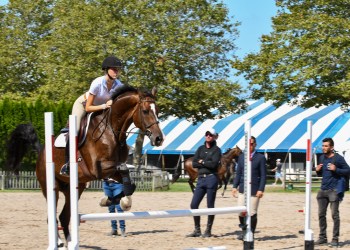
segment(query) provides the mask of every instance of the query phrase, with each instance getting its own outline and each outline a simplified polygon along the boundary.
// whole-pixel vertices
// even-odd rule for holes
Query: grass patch
[[[192,192],[190,187],[188,183],[189,182],[176,182],[174,183],[169,185],[169,190],[165,190],[163,191],[170,192]]]

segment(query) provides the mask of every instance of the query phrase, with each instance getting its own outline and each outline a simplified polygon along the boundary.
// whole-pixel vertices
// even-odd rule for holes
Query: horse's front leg
[[[131,196],[134,192],[136,188],[136,187],[135,183],[131,180],[129,170],[126,164],[124,163],[117,165],[117,170],[120,174],[122,178],[123,187],[123,191],[125,196]]]
[[[193,194],[195,189],[194,183],[195,182],[191,179],[189,179],[188,182],[192,191]]]

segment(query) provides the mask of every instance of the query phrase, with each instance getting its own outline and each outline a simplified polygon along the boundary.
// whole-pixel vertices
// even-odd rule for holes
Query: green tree
[[[217,0],[192,0],[182,1],[164,0],[160,1],[150,0],[93,0],[89,1],[71,0],[34,1],[12,0],[3,14],[2,20],[6,21],[3,25],[6,35],[1,35],[2,38],[9,37],[7,46],[0,50],[0,56],[6,56],[5,68],[18,66],[26,59],[25,67],[19,67],[23,73],[22,84],[18,84],[14,70],[6,71],[9,75],[2,76],[5,84],[0,87],[0,91],[14,98],[21,96],[29,96],[28,100],[35,101],[38,97],[43,101],[54,101],[65,100],[71,102],[89,88],[91,81],[102,73],[100,66],[103,59],[110,54],[115,54],[125,62],[125,70],[120,80],[136,87],[145,87],[150,89],[155,85],[158,89],[158,104],[163,116],[173,115],[198,121],[232,112],[237,112],[244,107],[244,100],[239,98],[242,92],[240,85],[229,80],[230,59],[236,49],[234,43],[237,36],[237,22],[232,22],[228,15],[228,10],[222,2]],[[29,72],[32,77],[27,81],[25,75]],[[213,108],[217,109],[216,113],[211,112]]]
[[[233,68],[238,70],[238,75],[242,75],[248,80],[252,98],[258,99],[263,97],[267,100],[272,100],[278,106],[285,102],[297,103],[307,107],[339,103],[345,106],[349,106],[350,94],[350,41],[349,37],[350,21],[350,0],[277,0],[276,3],[279,8],[277,16],[273,18],[273,32],[261,37],[261,48],[259,52],[249,54],[242,60],[233,61]]]
[[[0,8],[0,21],[1,33],[0,60],[1,58],[0,68],[1,72],[0,77],[1,82],[0,89],[0,95],[3,99],[7,97],[16,100],[20,100],[24,97],[28,97],[31,92],[35,92],[38,87],[44,84],[43,72],[38,60],[40,52],[40,48],[38,46],[39,42],[46,39],[51,31],[50,26],[52,16],[51,11],[52,1],[32,0],[34,1],[19,0],[14,1],[9,1],[8,5]]]

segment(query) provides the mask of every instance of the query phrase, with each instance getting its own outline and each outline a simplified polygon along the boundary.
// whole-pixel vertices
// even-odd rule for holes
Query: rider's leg
[[[79,134],[81,120],[82,118],[86,113],[84,105],[85,100],[86,102],[85,94],[83,95],[81,95],[74,103],[72,110],[72,115],[76,115],[77,119],[76,121],[77,129],[77,134]],[[69,174],[69,135],[68,138],[65,151],[65,163],[62,167],[60,173],[61,175],[65,175],[68,176]]]
[[[66,145],[65,150],[65,163],[62,167],[60,171],[60,174],[63,175],[69,176],[69,170],[70,172],[69,165],[69,157],[70,159],[69,154],[69,136],[67,135],[68,136]]]

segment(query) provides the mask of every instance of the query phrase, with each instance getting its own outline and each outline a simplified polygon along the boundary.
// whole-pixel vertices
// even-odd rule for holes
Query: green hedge
[[[20,124],[31,123],[35,128],[41,143],[44,143],[45,134],[44,113],[47,112],[53,112],[54,116],[54,132],[56,134],[66,125],[68,118],[71,113],[72,104],[62,101],[58,103],[50,102],[44,102],[39,99],[33,103],[19,102],[8,99],[0,100],[0,153],[0,169],[4,169],[4,163],[6,159],[6,143],[9,138],[12,131]],[[27,156],[24,159],[21,168],[23,170],[35,170],[35,162],[37,157],[35,152],[29,152]]]

